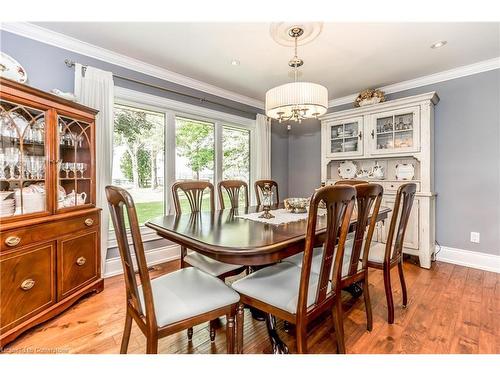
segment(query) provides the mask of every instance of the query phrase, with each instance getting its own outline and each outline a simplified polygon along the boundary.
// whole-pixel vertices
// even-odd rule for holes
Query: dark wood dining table
[[[251,206],[246,208],[230,209],[162,216],[146,222],[146,226],[156,231],[159,236],[222,262],[250,266],[261,266],[275,263],[287,257],[303,251],[305,239],[307,220],[303,220],[277,225],[237,217],[249,213],[262,211],[262,206]],[[274,353],[287,353],[288,349],[277,334],[275,317],[269,314],[266,317],[267,327]],[[326,216],[319,216],[317,222],[316,239],[318,246],[324,242],[326,222]],[[381,207],[378,214],[377,221],[385,220],[391,210],[385,207]],[[354,211],[352,217],[350,231],[355,231],[357,219]],[[272,207],[271,210],[284,207],[280,204]]]

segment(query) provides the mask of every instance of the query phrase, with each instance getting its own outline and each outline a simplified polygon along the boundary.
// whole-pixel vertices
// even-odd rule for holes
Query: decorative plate
[[[23,84],[27,82],[27,74],[24,68],[14,59],[10,56],[1,51],[0,60],[0,76],[16,81]]]
[[[357,167],[355,163],[351,161],[342,161],[339,166],[338,169],[339,176],[344,179],[351,179],[355,177],[357,172]]]
[[[414,165],[412,164],[397,164],[395,168],[396,168],[396,175],[395,175],[397,180],[412,180],[414,176],[415,172]]]

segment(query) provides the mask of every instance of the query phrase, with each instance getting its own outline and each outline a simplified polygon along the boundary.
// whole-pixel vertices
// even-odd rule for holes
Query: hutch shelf
[[[401,178],[410,178],[417,186],[417,192],[405,237],[404,252],[418,256],[421,267],[430,268],[435,248],[435,206],[436,194],[434,189],[434,107],[440,100],[435,92],[428,93],[363,107],[326,114],[321,119],[321,181],[331,185],[342,178],[339,169],[349,161],[355,164],[359,179],[379,183],[384,187],[384,197],[381,205],[393,207],[396,192],[401,183],[409,182]],[[388,219],[385,224],[378,227],[373,239],[385,243],[389,223]],[[384,178],[370,178],[366,174],[376,166],[383,168]],[[397,167],[411,171],[405,175],[396,172]],[[350,170],[354,169],[349,162]]]
[[[0,349],[26,330],[64,311],[86,293],[102,291],[100,251],[100,209],[95,206],[95,110],[16,82],[0,78]]]

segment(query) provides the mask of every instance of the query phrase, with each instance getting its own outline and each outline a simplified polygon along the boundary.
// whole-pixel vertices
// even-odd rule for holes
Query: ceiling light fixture
[[[443,40],[444,41],[439,41],[432,44],[431,47],[432,49],[436,49],[442,47],[447,44],[447,41]]]
[[[239,66],[240,65],[240,61],[238,59],[234,59],[231,61],[231,65],[235,66]]]
[[[326,113],[328,105],[328,91],[326,87],[318,84],[307,82],[298,82],[298,68],[304,64],[304,61],[297,56],[297,46],[298,38],[302,36],[304,32],[303,28],[299,27],[292,27],[288,33],[290,37],[294,38],[294,56],[287,64],[294,69],[294,82],[281,85],[273,88],[267,91],[265,105],[266,115],[281,122],[292,121],[300,123],[303,119],[314,118]],[[287,127],[289,131],[291,127],[289,122]]]

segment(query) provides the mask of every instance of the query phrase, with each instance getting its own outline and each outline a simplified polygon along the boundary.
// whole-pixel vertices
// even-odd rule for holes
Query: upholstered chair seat
[[[184,258],[184,261],[190,265],[199,269],[213,276],[218,277],[230,272],[235,271],[242,268],[242,265],[237,265],[226,263],[221,262],[194,251],[190,251],[188,250],[187,254]]]
[[[239,295],[235,291],[226,285],[222,280],[211,276],[193,267],[181,269],[176,271],[151,280],[151,285],[154,303],[154,309],[158,325],[163,326],[177,322],[221,308],[239,302]],[[141,307],[144,312],[146,308],[143,295],[142,286],[138,286]]]
[[[318,247],[313,249],[313,256],[311,266],[311,272],[319,274],[321,267],[322,260],[323,256],[323,247]],[[347,275],[349,270],[349,264],[353,241],[346,241],[345,250],[342,266],[342,271],[341,276],[343,277]],[[299,267],[302,267],[303,259],[303,252],[302,252],[286,258],[285,257],[284,262],[289,262],[294,264]],[[362,264],[360,260],[359,264],[358,269],[362,269]]]
[[[292,314],[296,314],[301,274],[301,268],[289,262],[282,262],[259,270],[233,283],[232,288],[238,292],[288,312]],[[307,305],[310,306],[315,302],[319,278],[319,274],[311,272],[309,282],[307,301]],[[327,293],[331,292],[331,282],[329,284]]]

